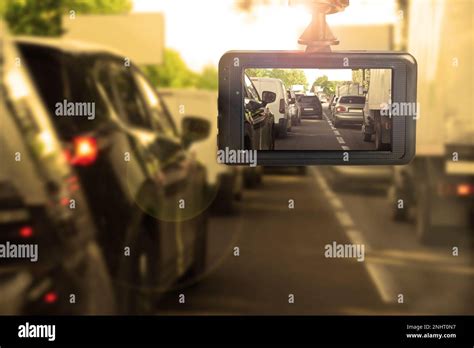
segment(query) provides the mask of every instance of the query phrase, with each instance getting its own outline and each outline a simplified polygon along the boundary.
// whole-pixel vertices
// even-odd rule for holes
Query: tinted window
[[[20,45],[38,90],[45,103],[52,121],[58,130],[60,136],[64,138],[69,138],[75,135],[95,129],[99,123],[104,121],[107,116],[103,101],[97,90],[89,59],[80,59],[76,57],[72,57],[50,49],[32,46]],[[81,116],[58,116],[56,113],[59,104],[68,105],[67,103],[87,103],[94,106],[95,115],[94,119],[88,119],[87,115]]]
[[[146,128],[151,128],[150,118],[147,112],[147,107],[141,95],[137,84],[130,70],[130,68],[121,63],[113,61],[108,64],[104,64],[101,68],[101,75],[108,75],[107,70],[110,75],[110,88],[115,91],[116,99],[111,98],[118,114],[123,121],[137,127]],[[104,80],[101,77],[101,82]]]
[[[165,133],[169,135],[176,135],[176,129],[174,124],[169,115],[164,109],[160,99],[155,91],[153,86],[150,85],[143,75],[136,70],[134,70],[133,74],[137,83],[139,90],[140,90],[144,100],[148,107],[151,113],[151,122],[154,129],[160,132]]]
[[[339,102],[343,104],[364,104],[365,102],[365,97],[361,96],[344,96],[340,98]]]
[[[318,103],[319,101],[319,99],[315,96],[302,96],[300,100],[301,102],[306,103]]]

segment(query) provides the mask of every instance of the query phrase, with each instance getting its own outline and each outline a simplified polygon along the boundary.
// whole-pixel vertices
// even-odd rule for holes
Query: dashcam
[[[410,54],[395,52],[342,51],[334,52],[268,51],[229,51],[222,57],[219,64],[218,145],[220,152],[255,153],[256,165],[275,166],[291,166],[323,164],[346,165],[380,165],[409,163],[415,153],[415,131],[418,108],[416,101],[417,63]],[[227,157],[223,162],[229,164],[247,164],[237,159],[245,156]]]

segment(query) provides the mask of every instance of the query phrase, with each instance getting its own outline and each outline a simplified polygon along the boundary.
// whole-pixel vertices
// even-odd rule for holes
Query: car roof
[[[96,55],[105,54],[119,57],[123,57],[124,55],[117,51],[109,47],[97,44],[75,40],[60,38],[42,38],[22,36],[17,36],[13,41],[17,44],[31,46],[35,46],[58,51],[64,53],[76,55]]]

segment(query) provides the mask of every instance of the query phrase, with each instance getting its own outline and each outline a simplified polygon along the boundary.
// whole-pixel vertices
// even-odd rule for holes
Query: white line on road
[[[342,146],[342,149],[346,151],[351,149],[347,146]]]
[[[370,251],[372,248],[362,234],[356,227],[353,220],[338,197],[331,189],[322,174],[311,166],[310,172],[321,188],[324,194],[335,211],[336,217],[340,224],[344,229],[351,243],[356,244],[364,245],[366,251]],[[400,292],[396,291],[397,287],[390,273],[383,264],[374,263],[370,261],[370,257],[366,258],[364,264],[371,279],[383,302],[388,303],[395,303],[397,296]]]
[[[337,130],[335,130],[334,133],[335,135],[340,136],[341,135],[339,131]]]
[[[342,203],[341,206],[341,211],[336,211],[336,217],[341,225],[344,227],[353,227],[354,225],[354,223],[352,219],[348,213],[342,208]]]
[[[343,138],[339,136],[340,137],[337,137],[338,142],[341,144],[345,144],[345,142]]]

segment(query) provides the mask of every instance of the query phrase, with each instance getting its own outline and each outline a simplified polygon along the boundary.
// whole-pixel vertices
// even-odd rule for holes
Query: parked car
[[[10,258],[3,255],[0,259],[0,314],[5,315],[16,315],[115,314],[115,295],[104,259],[96,240],[97,235],[83,191],[75,173],[66,160],[60,143],[45,109],[29,77],[24,62],[17,66],[17,58],[21,57],[10,40],[0,38],[0,45],[3,49],[0,53],[0,124],[0,157],[2,161],[0,168],[0,244],[10,250],[14,247],[30,250],[27,258]],[[71,302],[73,294],[75,301]]]
[[[245,150],[274,150],[275,144],[275,138],[278,132],[276,126],[276,120],[271,107],[274,103],[277,96],[275,92],[268,90],[263,90],[259,92],[251,79],[245,74],[245,80],[244,99],[245,105],[244,144]],[[254,188],[263,182],[263,168],[258,167],[244,167],[243,171],[245,187]]]
[[[299,106],[296,100],[296,95],[294,91],[288,89],[287,93],[289,104],[289,111],[291,119],[293,125],[300,125],[301,123],[301,111]]]
[[[268,90],[262,90],[260,94],[251,79],[245,74],[244,102],[245,104],[244,137],[244,145],[247,150],[274,150],[275,130],[275,115],[272,111],[271,105],[274,103],[276,96],[275,92]]]
[[[332,118],[335,127],[340,127],[343,123],[358,124],[362,124],[364,119],[365,96],[341,96],[335,105],[333,114]]]
[[[333,96],[330,101],[328,106],[329,114],[332,118],[332,114],[334,110],[334,108],[339,98],[338,96],[334,95]]]
[[[111,273],[120,291],[120,305],[128,312],[147,311],[159,295],[181,279],[190,279],[204,270],[206,253],[207,215],[203,212],[206,192],[205,171],[187,150],[190,144],[209,136],[209,122],[195,117],[184,117],[180,136],[172,119],[165,111],[154,89],[137,67],[124,63],[126,58],[105,48],[57,39],[23,39],[16,40],[24,56],[62,142],[66,148],[69,162],[75,166],[100,232],[99,239]],[[94,116],[58,116],[62,104],[86,107],[95,110]]]
[[[276,96],[274,101],[267,104],[270,111],[274,116],[275,127],[277,136],[283,138],[287,136],[287,132],[290,132],[292,124],[289,107],[289,102],[285,87],[281,79],[261,77],[252,77],[251,80],[257,91],[261,94],[265,91],[269,91],[275,93]]]
[[[322,119],[323,113],[321,102],[320,102],[318,97],[314,95],[312,96],[304,96],[300,97],[299,102],[299,103],[301,110],[301,116],[304,118],[317,118]]]
[[[160,88],[158,92],[177,125],[181,123],[183,115],[183,107],[185,112],[200,116],[208,120],[211,125],[211,131],[210,136],[203,141],[193,144],[189,150],[206,168],[207,182],[209,193],[209,197],[212,201],[211,207],[214,212],[227,214],[234,212],[236,208],[235,201],[241,199],[243,192],[243,171],[241,166],[230,166],[223,164],[219,164],[216,159],[217,153],[217,92],[205,90],[169,88]],[[273,126],[273,121],[270,122],[271,126]]]

